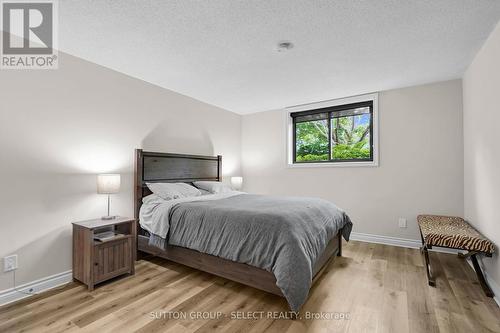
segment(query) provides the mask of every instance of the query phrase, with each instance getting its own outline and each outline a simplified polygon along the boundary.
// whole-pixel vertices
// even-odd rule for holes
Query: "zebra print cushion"
[[[483,236],[468,223],[463,219],[458,217],[431,215],[419,215],[417,219],[425,244],[429,246],[447,247],[451,248],[489,253],[493,253],[495,249],[494,244],[489,240]]]

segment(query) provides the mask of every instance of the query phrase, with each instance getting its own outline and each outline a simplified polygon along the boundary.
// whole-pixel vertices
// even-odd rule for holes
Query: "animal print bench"
[[[465,254],[459,254],[460,257],[465,258],[470,257],[480,283],[487,296],[493,297],[493,293],[487,284],[478,263],[476,255],[481,254],[491,257],[495,249],[494,244],[489,240],[483,236],[462,218],[449,216],[427,215],[418,215],[417,220],[419,226],[423,244],[421,250],[424,255],[429,286],[435,286],[435,281],[431,273],[430,260],[429,262],[428,250],[434,246],[469,251]]]

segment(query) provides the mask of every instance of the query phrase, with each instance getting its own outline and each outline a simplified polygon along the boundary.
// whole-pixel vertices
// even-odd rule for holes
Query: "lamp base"
[[[116,216],[104,216],[100,218],[103,220],[111,220],[116,218]]]

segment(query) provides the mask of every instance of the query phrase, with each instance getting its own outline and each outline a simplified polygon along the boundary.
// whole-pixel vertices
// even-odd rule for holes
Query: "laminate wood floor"
[[[142,260],[137,262],[136,275],[114,280],[89,293],[82,284],[76,283],[0,308],[0,332],[195,332],[306,332],[500,332],[500,310],[493,300],[484,296],[473,271],[464,261],[451,254],[430,253],[437,277],[437,288],[428,287],[424,267],[418,250],[351,241],[344,246],[344,256],[334,260],[311,291],[310,297],[301,312],[302,318],[294,320],[283,318],[288,312],[284,299],[239,284],[160,259]],[[317,319],[305,318],[307,313]],[[235,320],[236,315],[244,318]]]

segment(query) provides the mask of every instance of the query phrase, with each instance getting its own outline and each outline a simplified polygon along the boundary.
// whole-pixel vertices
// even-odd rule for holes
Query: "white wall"
[[[464,172],[465,216],[475,227],[500,247],[500,146],[500,107],[499,103],[500,89],[500,23],[492,33],[467,70],[463,79],[464,123]],[[500,285],[500,262],[497,252],[492,259],[483,260],[488,275]]]
[[[112,213],[130,216],[133,212],[133,154],[135,148],[172,152],[215,155],[223,155],[223,172],[225,176],[240,173],[240,116],[71,56],[60,53],[60,69],[51,71],[0,71],[0,257],[16,253],[19,257],[19,268],[16,274],[18,285],[71,269],[71,221],[98,217],[105,214],[105,197],[96,194],[96,172],[121,172],[123,185],[121,193],[113,197]],[[12,288],[13,272],[5,273],[0,269],[0,290]]]
[[[134,148],[197,154],[223,154],[224,176],[241,174],[240,151],[243,161],[244,189],[251,192],[270,194],[319,196],[337,203],[351,215],[357,232],[414,239],[419,239],[414,217],[420,213],[463,215],[463,196],[462,86],[459,80],[383,92],[379,94],[380,150],[380,166],[372,168],[307,168],[293,169],[285,167],[285,124],[282,111],[271,111],[241,117],[237,115],[65,54],[60,53],[60,69],[52,71],[1,71],[0,76],[0,175],[0,257],[15,253],[19,254],[18,285],[71,269],[71,221],[97,217],[105,214],[105,197],[95,194],[95,174],[103,172],[122,172],[123,191],[112,199],[112,213],[131,216],[133,208],[132,177]],[[12,287],[12,273],[0,273],[0,291]],[[398,216],[408,218],[408,229],[399,229],[397,225]]]
[[[242,160],[245,191],[281,195],[315,196],[330,200],[346,210],[353,220],[355,232],[413,239],[419,239],[416,216],[421,213],[449,214],[463,216],[463,146],[462,123],[462,92],[460,80],[444,82],[383,92],[379,93],[379,133],[380,167],[285,168],[285,145],[286,135],[283,111],[272,111],[242,116]],[[398,217],[408,218],[408,229],[402,229],[398,227]]]

